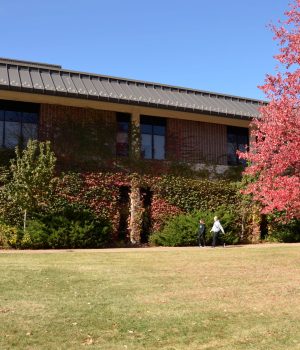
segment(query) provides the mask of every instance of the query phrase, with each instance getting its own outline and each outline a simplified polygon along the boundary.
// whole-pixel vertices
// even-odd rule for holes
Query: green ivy
[[[171,176],[163,176],[159,182],[154,187],[155,191],[159,194],[160,197],[165,199],[170,203],[187,212],[190,212],[194,210],[214,210],[222,205],[234,205],[237,201],[237,192],[235,187],[231,182],[223,180],[193,179]]]

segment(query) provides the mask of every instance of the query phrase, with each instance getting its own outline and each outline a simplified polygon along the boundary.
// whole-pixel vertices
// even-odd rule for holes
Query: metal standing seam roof
[[[66,70],[60,66],[33,62],[0,58],[0,90],[10,90],[62,96],[84,99],[90,99],[103,101],[168,109],[173,110],[224,116],[231,118],[244,119],[250,119],[259,115],[259,107],[266,102],[263,101],[228,95],[161,84],[102,75]]]

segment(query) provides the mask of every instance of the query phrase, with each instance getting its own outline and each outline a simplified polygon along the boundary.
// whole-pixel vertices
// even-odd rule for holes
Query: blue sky
[[[150,1],[136,0],[75,0],[53,0],[49,1],[25,0],[16,0],[12,1],[0,0],[0,26],[1,36],[0,57],[11,58],[59,64],[68,69],[76,70],[182,86],[254,98],[265,98],[256,85],[262,84],[266,73],[273,73],[277,62],[272,57],[278,50],[277,44],[272,40],[273,35],[267,26],[271,21],[276,22],[288,7],[289,0],[154,0]]]

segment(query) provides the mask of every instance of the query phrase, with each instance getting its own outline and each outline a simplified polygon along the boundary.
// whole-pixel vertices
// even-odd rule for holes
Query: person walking
[[[198,236],[198,241],[199,247],[205,247],[206,245],[205,238],[206,230],[206,226],[204,220],[200,219],[199,221]]]
[[[218,237],[220,230],[223,234],[225,233],[223,228],[217,216],[215,216],[214,219],[214,223],[212,229],[209,231],[213,232],[213,237],[212,246],[214,249],[217,243]],[[225,248],[225,243],[224,246]]]

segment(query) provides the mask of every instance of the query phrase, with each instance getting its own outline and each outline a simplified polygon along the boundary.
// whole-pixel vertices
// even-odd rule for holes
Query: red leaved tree
[[[265,83],[261,88],[265,93],[270,102],[261,108],[261,116],[253,121],[251,135],[252,143],[248,153],[239,156],[248,160],[250,165],[246,170],[246,174],[253,175],[254,181],[247,186],[247,193],[251,193],[254,199],[261,203],[263,213],[269,213],[282,212],[281,220],[300,218],[300,71],[299,67],[300,61],[300,0],[295,0],[295,2],[285,14],[288,18],[280,23],[280,27],[272,26],[275,35],[274,39],[278,41],[280,48],[280,53],[275,57],[279,62],[281,69],[275,76],[267,75]]]

